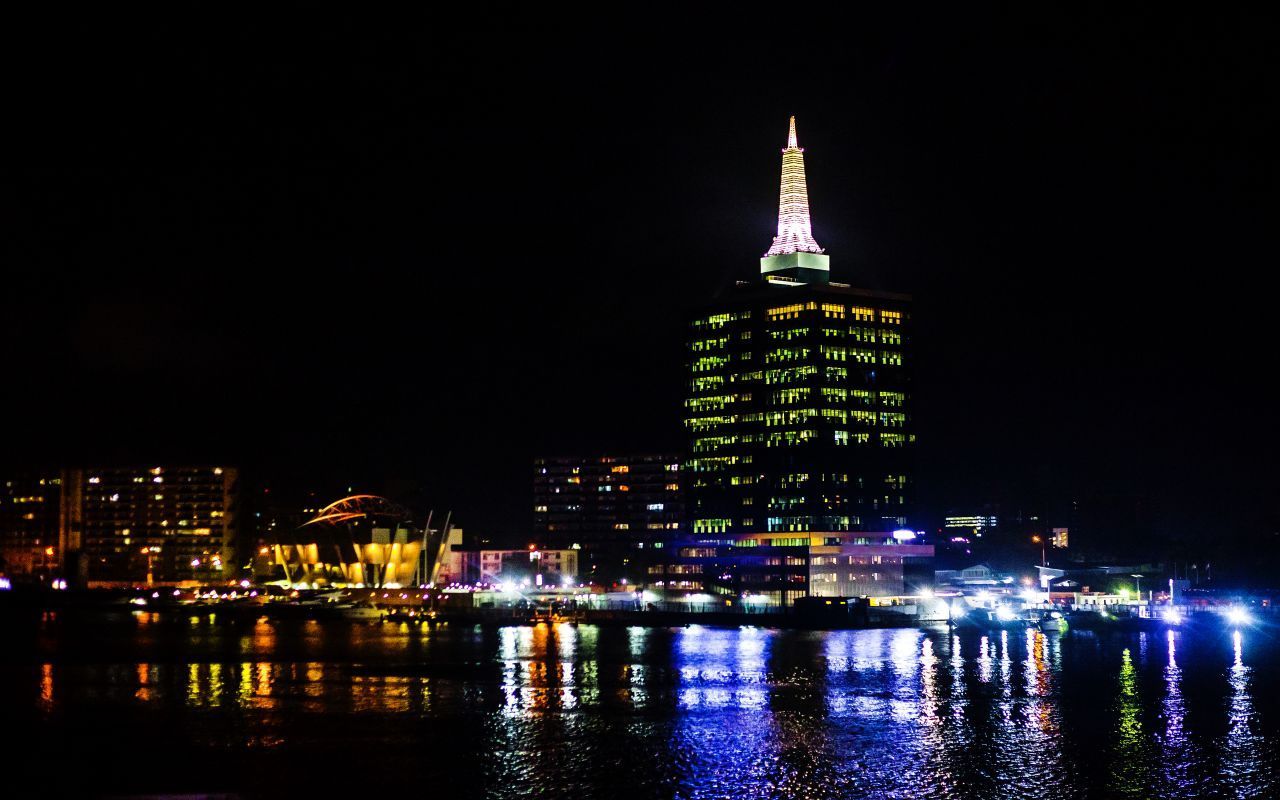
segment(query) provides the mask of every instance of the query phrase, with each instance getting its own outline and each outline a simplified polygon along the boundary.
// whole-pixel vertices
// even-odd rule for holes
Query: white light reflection
[[[1252,669],[1243,662],[1243,635],[1240,629],[1232,632],[1233,662],[1227,677],[1231,692],[1228,702],[1228,728],[1220,749],[1222,765],[1219,773],[1231,796],[1242,797],[1274,796],[1277,788],[1274,770],[1274,754],[1265,745],[1264,739],[1256,730],[1257,716],[1250,690]]]

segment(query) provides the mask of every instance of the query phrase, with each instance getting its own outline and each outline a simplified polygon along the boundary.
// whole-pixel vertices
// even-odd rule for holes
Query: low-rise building
[[[770,605],[791,605],[800,597],[887,597],[915,594],[932,584],[931,560],[934,554],[932,545],[910,543],[905,533],[844,532],[795,534],[743,534],[731,537],[694,537],[675,542],[649,567],[648,586],[669,600],[693,592],[731,600],[753,598]]]
[[[478,549],[457,551],[462,574],[455,582],[476,585],[497,585],[509,583],[519,586],[535,587],[572,585],[577,583],[579,572],[579,551],[574,549],[555,550],[541,549],[532,546],[526,549]]]

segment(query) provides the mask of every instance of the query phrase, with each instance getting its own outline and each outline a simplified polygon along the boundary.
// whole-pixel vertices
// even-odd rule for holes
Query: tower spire
[[[800,252],[820,254],[824,251],[815,241],[812,234],[803,156],[803,148],[799,148],[795,124],[795,116],[790,116],[787,147],[782,151],[783,157],[777,234],[765,256],[766,258]]]

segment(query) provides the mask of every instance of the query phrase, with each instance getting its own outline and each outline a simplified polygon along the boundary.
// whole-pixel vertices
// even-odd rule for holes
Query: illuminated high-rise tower
[[[794,115],[790,119],[787,147],[783,151],[777,234],[761,261],[761,273],[768,279],[780,279],[811,283],[824,283],[829,281],[829,258],[813,237],[811,223],[803,153],[803,148],[799,148]]]
[[[890,531],[910,522],[913,490],[912,452],[915,439],[909,373],[912,362],[910,296],[855,287],[829,280],[829,258],[813,238],[803,160],[792,117],[783,163],[777,235],[761,262],[762,280],[742,282],[715,300],[692,320],[688,343],[688,391],[685,402],[688,459],[684,473],[690,532],[696,535],[799,533]]]

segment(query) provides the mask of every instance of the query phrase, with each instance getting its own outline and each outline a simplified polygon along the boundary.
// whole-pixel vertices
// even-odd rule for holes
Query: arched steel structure
[[[330,504],[319,511],[316,516],[304,523],[301,527],[316,524],[334,524],[345,523],[360,519],[383,519],[396,522],[405,522],[409,520],[410,514],[407,509],[381,496],[364,494],[359,494],[343,498]]]
[[[408,509],[381,496],[361,494],[343,498],[324,507],[312,518],[294,530],[279,533],[275,546],[277,562],[283,567],[290,584],[328,584],[341,583],[379,587],[423,582],[422,556],[428,545],[428,533],[425,526],[414,526]]]

